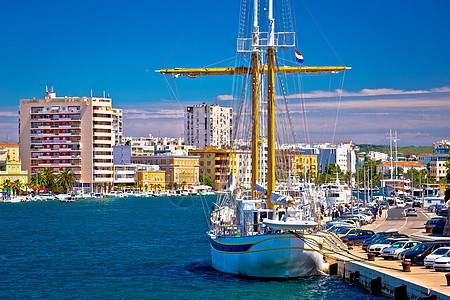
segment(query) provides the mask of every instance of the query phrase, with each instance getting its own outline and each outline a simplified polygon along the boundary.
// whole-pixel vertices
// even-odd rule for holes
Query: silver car
[[[399,259],[399,255],[404,251],[420,243],[421,242],[415,241],[399,241],[386,248],[384,248],[381,252],[381,256],[385,259]]]

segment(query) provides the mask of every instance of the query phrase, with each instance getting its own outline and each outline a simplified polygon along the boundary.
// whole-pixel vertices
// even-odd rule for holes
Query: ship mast
[[[252,74],[252,142],[252,170],[251,187],[252,197],[256,197],[255,186],[258,181],[259,177],[259,106],[259,85],[260,87],[259,78],[259,64],[260,58],[258,44],[259,46],[259,34],[258,11],[258,0],[254,0],[254,20],[252,36]]]
[[[293,48],[295,45],[295,32],[279,32],[275,33],[275,21],[273,17],[273,0],[269,0],[268,5],[268,13],[269,25],[267,37],[263,39],[259,31],[258,10],[259,0],[254,0],[254,9],[253,30],[251,38],[238,38],[237,52],[242,53],[251,53],[251,67],[209,68],[193,68],[189,69],[185,68],[167,69],[156,70],[156,72],[176,77],[183,76],[194,78],[199,76],[234,75],[249,75],[253,78],[251,82],[252,92],[252,196],[256,197],[255,186],[259,178],[259,154],[260,140],[259,136],[260,132],[259,116],[260,108],[259,104],[260,86],[259,80],[261,75],[267,74],[267,118],[268,152],[267,175],[267,185],[266,194],[268,207],[273,208],[270,198],[275,189],[275,103],[275,73],[294,74],[318,74],[335,73],[349,69],[351,67],[341,66],[303,67],[299,66],[295,67],[291,67],[287,66],[281,67],[276,66],[276,48]],[[260,52],[267,52],[267,65],[260,65]]]

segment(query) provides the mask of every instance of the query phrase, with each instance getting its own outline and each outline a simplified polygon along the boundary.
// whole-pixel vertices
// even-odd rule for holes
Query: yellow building
[[[0,143],[0,163],[6,164],[6,161],[19,161],[19,144],[15,143]]]
[[[306,175],[313,177],[317,175],[317,156],[315,155],[302,154],[302,151],[292,150],[282,150],[276,152],[277,168],[276,166],[277,172],[281,172],[288,173],[295,176],[302,177]]]
[[[230,167],[230,163],[235,163],[231,165],[235,167],[236,160],[231,161],[231,157],[232,157],[230,149],[220,149],[213,147],[206,147],[206,149],[189,150],[189,154],[192,155],[199,156],[199,164],[200,172],[203,176],[207,176],[211,179],[213,184],[213,188],[218,191],[226,189],[228,182],[228,177],[231,171]]]
[[[138,171],[137,174],[138,183],[142,184],[144,188],[144,191],[155,190],[164,190],[166,186],[165,181],[165,171]]]
[[[165,180],[167,186],[170,183],[175,183],[179,185],[199,185],[199,157],[193,156],[171,155],[158,155],[156,156],[131,156],[131,162],[137,164],[145,164],[158,165],[161,170],[165,172]]]
[[[3,184],[8,178],[11,182],[15,182],[17,180],[18,180],[23,184],[29,183],[28,182],[28,172],[26,171],[22,171],[21,168],[21,162],[19,161],[8,161],[6,165],[6,171],[0,171],[0,184],[3,189]]]

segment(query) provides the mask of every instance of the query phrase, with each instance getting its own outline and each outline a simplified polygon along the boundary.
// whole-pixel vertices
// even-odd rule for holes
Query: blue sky
[[[178,1],[3,1],[0,16],[3,43],[0,52],[0,140],[17,141],[17,115],[19,98],[43,97],[46,85],[54,87],[57,95],[88,96],[91,90],[99,97],[105,90],[113,99],[114,106],[125,109],[125,134],[136,136],[155,135],[180,136],[183,130],[182,106],[203,102],[213,103],[216,96],[221,104],[227,105],[227,95],[231,94],[232,78],[221,77],[189,79],[179,78],[169,86],[178,90],[179,99],[173,99],[163,76],[153,72],[157,69],[175,67],[200,67],[212,65],[235,56],[239,17],[240,1]],[[346,76],[335,141],[353,140],[357,143],[386,143],[386,133],[390,128],[397,129],[403,145],[428,145],[442,138],[450,138],[450,60],[449,19],[450,1],[343,1],[291,1],[297,38],[297,47],[305,57],[305,65],[339,65],[341,60],[352,68]],[[330,141],[331,125],[325,129],[321,115],[324,109],[336,109],[327,101],[330,91],[328,85],[319,80],[305,87],[311,141]],[[305,8],[304,2],[339,57],[334,54]],[[217,65],[233,65],[233,59]],[[294,116],[296,104],[292,103]]]

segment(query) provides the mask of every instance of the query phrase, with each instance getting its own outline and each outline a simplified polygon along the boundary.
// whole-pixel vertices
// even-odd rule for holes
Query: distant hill
[[[433,150],[433,146],[399,146],[398,148],[398,152],[399,156],[417,155],[424,154],[431,154]],[[360,145],[356,145],[361,149],[357,153],[363,152],[367,153],[371,151],[375,151],[389,154],[390,152],[389,145],[380,145],[362,144],[358,144]]]

